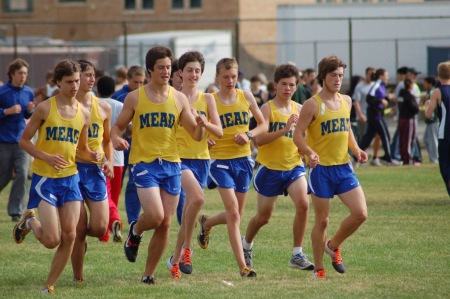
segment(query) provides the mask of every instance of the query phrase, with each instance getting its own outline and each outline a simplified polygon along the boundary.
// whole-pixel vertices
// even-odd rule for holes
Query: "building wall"
[[[128,22],[126,29],[128,34],[176,30],[229,29],[235,34],[236,24],[227,20],[240,20],[238,32],[239,44],[235,53],[239,61],[240,65],[249,76],[257,72],[263,72],[270,77],[277,62],[277,19],[277,6],[290,4],[312,6],[322,2],[324,7],[328,5],[326,0],[203,0],[201,9],[191,9],[173,10],[170,6],[172,1],[154,1],[154,10],[137,9],[133,10],[124,10],[124,0],[87,0],[83,3],[61,3],[57,0],[33,0],[33,11],[24,13],[5,13],[0,9],[0,29],[6,30],[6,36],[13,36],[12,22],[17,22],[17,32],[19,36],[43,36],[66,41],[91,41],[95,42],[112,41],[125,33],[124,22]],[[396,2],[422,2],[422,0],[399,0]],[[343,3],[345,0],[336,0],[332,3]],[[383,2],[387,0],[372,0],[371,2]],[[136,0],[138,5],[143,0]]]

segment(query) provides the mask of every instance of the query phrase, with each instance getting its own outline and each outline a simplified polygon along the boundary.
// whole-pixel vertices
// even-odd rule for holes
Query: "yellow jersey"
[[[178,149],[180,158],[189,159],[197,159],[208,160],[210,159],[206,135],[201,141],[197,141],[193,139],[189,133],[183,127],[180,121],[176,132],[176,136]],[[203,115],[208,119],[208,110],[204,92],[199,92],[196,101],[190,106],[197,110],[198,114]]]
[[[339,110],[333,111],[326,107],[319,95],[316,94],[313,98],[318,103],[318,114],[316,119],[309,126],[306,133],[306,139],[307,145],[315,151],[319,156],[319,165],[326,166],[340,165],[347,164],[350,160],[350,156],[348,152],[349,128],[350,120],[350,110],[340,93],[338,96],[341,100],[341,106]]]
[[[298,165],[303,164],[297,147],[293,141],[293,127],[289,132],[270,142],[259,147],[257,158],[257,162],[272,170],[287,171],[292,169]],[[283,114],[277,109],[273,101],[271,99],[268,103],[270,107],[270,115],[268,132],[274,132],[282,129],[286,127],[288,120],[292,114],[298,114],[297,105],[294,101],[290,101],[292,109],[290,115]]]
[[[159,158],[171,162],[181,162],[177,148],[176,137],[176,129],[180,113],[176,105],[173,87],[169,86],[169,91],[167,99],[162,103],[152,103],[145,93],[144,85],[138,89],[138,103],[132,121],[132,143],[129,160],[130,165],[142,162],[150,163]]]
[[[47,100],[50,102],[50,111],[48,117],[40,127],[38,131],[38,137],[36,143],[36,147],[44,151],[49,154],[59,154],[63,155],[68,164],[63,170],[57,170],[42,159],[34,159],[32,166],[33,173],[42,176],[52,178],[64,178],[78,173],[75,161],[77,147],[80,135],[83,128],[83,117],[80,103],[77,103],[77,114],[71,119],[65,119],[59,115],[55,96]]]
[[[231,159],[250,156],[251,152],[250,147],[250,142],[242,146],[235,143],[234,136],[249,131],[249,105],[242,90],[236,88],[236,102],[229,105],[225,105],[221,103],[217,94],[218,93],[213,93],[216,103],[219,116],[223,130],[223,137],[220,139],[214,136],[210,136],[216,143],[210,150],[211,159]]]
[[[102,164],[104,157],[104,151],[102,143],[103,143],[104,125],[104,118],[100,115],[98,103],[98,98],[92,95],[92,102],[90,114],[91,118],[91,121],[88,132],[88,145],[91,151],[98,151],[102,154],[102,158],[98,161],[94,160],[89,161],[89,163]],[[78,154],[77,153],[77,158],[80,158]]]

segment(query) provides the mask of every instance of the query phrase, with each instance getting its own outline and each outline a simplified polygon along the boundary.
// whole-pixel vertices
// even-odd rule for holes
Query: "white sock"
[[[143,236],[138,234],[137,234],[134,228],[134,226],[132,232],[134,236]]]
[[[31,219],[35,219],[35,217],[32,217],[30,218],[25,221],[25,226],[29,231],[33,231],[32,230],[29,225],[29,222]]]
[[[302,253],[302,247],[294,247],[293,250],[293,255],[296,255]]]
[[[246,241],[245,236],[242,239],[242,244],[244,249],[247,250],[251,250],[253,246],[253,242],[249,243]]]

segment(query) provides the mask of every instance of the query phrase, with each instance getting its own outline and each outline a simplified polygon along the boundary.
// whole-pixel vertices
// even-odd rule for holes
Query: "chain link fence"
[[[419,17],[351,18],[291,18],[282,15],[274,19],[250,19],[210,21],[206,22],[197,20],[170,22],[147,21],[79,23],[75,22],[43,23],[29,23],[25,22],[5,23],[0,22],[0,80],[6,81],[6,67],[17,56],[30,62],[30,72],[28,84],[33,87],[43,85],[46,72],[53,69],[57,62],[64,58],[83,58],[93,61],[95,65],[113,75],[114,71],[119,65],[144,64],[145,54],[149,48],[157,44],[175,45],[162,33],[156,38],[131,43],[131,37],[135,34],[159,31],[196,30],[221,30],[229,33],[228,40],[204,47],[194,38],[190,46],[189,41],[184,41],[183,49],[199,49],[213,53],[229,53],[237,58],[240,65],[247,77],[263,72],[270,81],[276,64],[292,62],[302,69],[310,67],[315,68],[322,57],[329,54],[335,54],[343,58],[349,65],[346,74],[347,81],[353,74],[363,75],[366,66],[385,67],[394,75],[397,68],[404,65],[413,66],[425,74],[429,74],[436,62],[450,59],[450,32],[445,28],[450,28],[450,17]],[[84,41],[73,40],[80,35],[89,37]],[[65,39],[51,38],[55,36],[67,36]]]

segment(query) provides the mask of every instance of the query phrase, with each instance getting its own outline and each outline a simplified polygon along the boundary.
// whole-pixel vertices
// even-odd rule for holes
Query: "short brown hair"
[[[278,83],[281,79],[295,77],[296,83],[297,84],[298,84],[300,79],[299,70],[297,67],[291,64],[284,64],[279,66],[275,69],[274,78],[274,82]]]
[[[450,79],[450,59],[449,61],[443,62],[439,64],[437,68],[438,72],[438,75],[439,79],[448,80]]]
[[[238,65],[237,61],[233,58],[223,58],[219,60],[216,65],[216,74],[219,74],[220,69],[223,68],[226,70],[231,70],[229,69],[236,68],[234,69],[238,70]]]
[[[184,70],[185,66],[190,62],[199,62],[201,66],[201,73],[204,73],[205,61],[204,57],[202,53],[197,51],[189,51],[183,54],[182,54],[178,60],[178,66],[180,70]]]
[[[56,85],[57,81],[61,81],[64,76],[70,76],[77,72],[80,73],[81,71],[81,67],[79,63],[71,59],[65,59],[57,64],[54,70],[54,75],[53,80]]]
[[[346,69],[347,66],[344,61],[339,58],[335,55],[331,55],[324,57],[320,62],[318,66],[318,72],[317,79],[319,84],[323,87],[323,81],[328,73],[334,72],[336,70],[340,67]]]
[[[154,71],[154,67],[156,63],[157,60],[161,59],[168,58],[172,61],[173,59],[173,55],[172,50],[166,47],[162,46],[155,46],[148,51],[146,55],[146,70],[150,75],[150,71]]]
[[[15,72],[23,67],[27,67],[25,68],[29,69],[29,64],[24,60],[19,58],[14,60],[9,64],[7,73],[9,80],[12,80],[12,76]]]
[[[142,67],[137,65],[133,65],[128,69],[127,74],[128,79],[132,79],[135,76],[145,76],[145,71]]]

